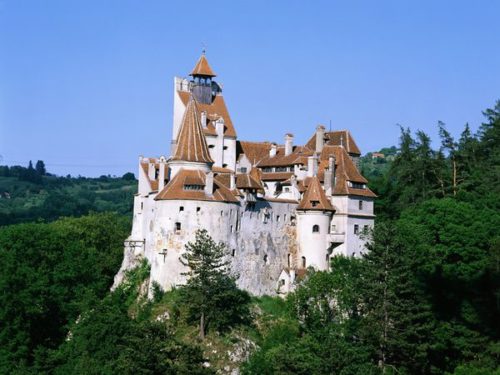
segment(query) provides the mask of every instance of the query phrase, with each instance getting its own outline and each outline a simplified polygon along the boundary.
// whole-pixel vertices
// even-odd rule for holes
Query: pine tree
[[[38,160],[35,166],[35,169],[37,173],[41,176],[47,175],[46,174],[46,170],[44,162],[42,160]]]
[[[363,278],[365,286],[362,292],[365,310],[362,334],[365,340],[377,348],[377,362],[383,373],[394,369],[405,368],[412,373],[423,373],[428,365],[427,358],[427,350],[430,340],[430,327],[432,320],[429,306],[424,297],[415,272],[418,269],[411,252],[398,235],[394,227],[383,224],[378,224],[373,234],[373,238],[367,247],[369,251],[364,257],[364,265]]]
[[[216,244],[205,229],[196,231],[194,242],[189,242],[186,246],[186,251],[181,257],[181,262],[189,267],[189,271],[183,274],[189,277],[187,284],[181,290],[184,301],[190,312],[190,316],[199,321],[199,336],[203,341],[208,325],[212,324],[215,328],[222,330],[239,323],[244,323],[249,316],[248,306],[250,298],[247,292],[242,291],[237,288],[234,280],[229,274],[228,266],[229,262],[224,260],[226,247],[221,243]]]

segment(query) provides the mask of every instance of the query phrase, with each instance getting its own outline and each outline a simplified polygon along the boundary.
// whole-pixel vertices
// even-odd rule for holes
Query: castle
[[[178,260],[187,242],[193,240],[196,229],[205,228],[214,239],[225,243],[232,273],[237,276],[237,285],[255,295],[288,293],[294,286],[297,278],[301,278],[309,267],[319,270],[328,270],[331,256],[341,254],[355,257],[364,251],[365,240],[361,233],[374,225],[373,207],[375,195],[367,186],[367,181],[360,173],[357,166],[360,151],[348,130],[326,131],[324,126],[319,125],[305,145],[295,145],[293,134],[285,134],[283,144],[239,140],[224,100],[222,86],[214,80],[216,76],[203,53],[188,78],[174,78],[174,106],[171,157],[139,157],[138,191],[134,198],[133,225],[131,233],[125,244],[125,255],[121,269],[115,278],[115,286],[121,281],[126,270],[132,268],[141,258],[146,258],[151,267],[150,284],[157,282],[164,290],[185,283],[185,266]]]

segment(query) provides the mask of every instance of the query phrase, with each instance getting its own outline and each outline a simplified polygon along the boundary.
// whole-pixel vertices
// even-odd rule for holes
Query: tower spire
[[[193,162],[202,163],[214,163],[209,153],[202,127],[199,117],[199,113],[197,107],[196,102],[193,96],[191,96],[188,103],[182,120],[176,147],[172,160]]]

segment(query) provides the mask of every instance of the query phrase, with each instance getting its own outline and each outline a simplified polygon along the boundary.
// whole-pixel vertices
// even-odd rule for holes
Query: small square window
[[[180,212],[184,211],[184,207],[182,206],[179,207],[179,212]]]
[[[180,232],[181,230],[181,224],[180,222],[176,222],[175,224],[175,228],[176,232]]]
[[[196,210],[196,212],[200,212],[201,208],[199,207],[197,207]]]

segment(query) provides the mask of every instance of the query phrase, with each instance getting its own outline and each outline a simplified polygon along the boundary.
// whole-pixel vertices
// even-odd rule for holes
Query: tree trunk
[[[205,317],[204,312],[201,313],[200,322],[200,330],[199,335],[201,340],[204,340],[205,336]]]

